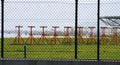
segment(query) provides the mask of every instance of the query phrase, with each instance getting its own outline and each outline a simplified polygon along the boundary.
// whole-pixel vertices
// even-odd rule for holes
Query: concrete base
[[[0,60],[0,65],[120,65],[120,62],[110,61],[98,61],[88,60],[90,61],[86,60],[32,60],[20,59],[17,59],[13,60]]]

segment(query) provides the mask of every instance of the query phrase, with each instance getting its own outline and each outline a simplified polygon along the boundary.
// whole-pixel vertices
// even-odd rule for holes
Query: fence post
[[[26,40],[24,43],[24,59],[26,59]]]
[[[77,37],[77,27],[78,15],[78,0],[75,0],[75,59],[77,59],[77,46],[78,42]]]
[[[98,23],[97,24],[97,58],[98,62],[100,60],[99,56],[100,58],[100,38],[99,40],[100,34],[100,20],[99,22],[100,14],[100,0],[97,0],[97,9],[98,7],[97,14],[97,19]]]
[[[1,58],[4,58],[4,0],[1,0]]]

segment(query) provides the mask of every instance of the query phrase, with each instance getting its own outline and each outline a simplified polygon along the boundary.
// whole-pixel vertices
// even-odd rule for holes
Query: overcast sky
[[[7,1],[58,1],[67,2],[65,1],[70,2],[75,2],[75,0],[4,0]],[[80,2],[97,2],[97,0],[77,0]],[[120,0],[99,0],[102,2],[118,2]]]
[[[29,30],[27,27],[29,25],[33,25],[37,27],[34,29],[39,30],[40,28],[38,27],[44,25],[50,27],[47,29],[52,29],[52,26],[60,26],[60,30],[63,29],[64,26],[70,26],[74,27],[75,20],[75,7],[74,0],[5,0],[5,29],[10,30],[11,28],[14,29],[16,25],[20,25],[24,26],[25,31],[26,29]],[[78,25],[81,26],[97,26],[97,0],[79,0],[78,11]],[[120,1],[118,0],[101,0],[101,6],[100,15],[103,16],[120,16]],[[101,25],[103,24],[102,22]],[[13,2],[14,1],[16,2]],[[30,2],[31,1],[33,2]],[[53,2],[54,1],[56,2]]]

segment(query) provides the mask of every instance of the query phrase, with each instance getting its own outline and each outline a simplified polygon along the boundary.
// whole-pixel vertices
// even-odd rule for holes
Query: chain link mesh
[[[80,29],[84,29],[83,30],[81,34],[79,31],[78,36],[80,33],[81,37],[78,37],[79,44],[78,45],[78,58],[81,59],[96,59],[97,55],[97,47],[96,40],[97,36],[96,38],[97,32],[97,13],[96,15],[97,11],[97,2],[88,1],[86,2],[79,2],[78,7],[78,26],[82,28]]]
[[[5,28],[5,50],[5,58],[23,58],[24,56],[24,51],[26,51],[26,56],[28,58],[39,58],[43,59],[58,58],[67,59],[65,58],[72,59],[74,58],[74,25],[75,7],[74,9],[75,4],[64,1],[5,1],[5,24],[4,22]],[[24,48],[26,44],[26,50]]]
[[[119,29],[119,21],[120,19],[118,11],[119,13],[120,9],[120,6],[119,8],[120,4],[120,1],[116,0],[117,1],[112,0],[108,1],[101,1],[100,4],[100,17],[101,17],[100,21],[101,25],[100,23],[101,28],[100,32],[101,31],[100,35],[101,33],[101,38],[100,53],[100,58],[103,59],[107,59],[116,60],[120,59],[119,53],[120,53],[118,50],[120,49],[119,45],[120,41],[118,40],[120,40],[119,35],[120,30]],[[115,18],[118,17],[117,19]]]
[[[35,0],[37,1],[29,0],[22,0],[24,1],[19,0],[9,1],[10,0],[5,0],[4,5],[4,58],[18,58],[39,59],[74,59],[75,51],[75,40],[74,42],[75,36],[75,1],[73,0],[66,1],[60,0]],[[120,18],[120,12],[119,14],[120,8],[120,1],[116,0],[115,1],[111,0],[101,0],[100,3],[100,31],[100,59],[103,59],[116,60],[120,59],[119,53],[120,45],[119,47],[120,40],[120,36],[119,38],[120,32],[119,24]],[[79,0],[78,5],[78,25],[77,29],[78,33],[77,37],[78,41],[77,50],[78,48],[78,53],[77,55],[78,59],[97,59],[97,28],[98,30],[97,25],[98,24],[97,17],[97,7],[98,5],[96,0]]]

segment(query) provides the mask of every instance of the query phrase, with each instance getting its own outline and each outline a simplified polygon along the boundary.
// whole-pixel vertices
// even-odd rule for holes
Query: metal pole
[[[26,42],[24,42],[24,57],[26,60]]]
[[[1,58],[4,58],[4,0],[1,0]]]
[[[75,0],[75,59],[77,59],[77,46],[78,42],[77,35],[77,27],[78,15],[78,0]]]
[[[98,7],[97,14],[97,22],[98,20],[97,29],[97,59],[99,62],[100,58],[100,38],[99,40],[100,34],[100,20],[99,22],[100,14],[100,0],[98,0],[97,3],[97,9]]]

